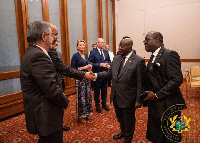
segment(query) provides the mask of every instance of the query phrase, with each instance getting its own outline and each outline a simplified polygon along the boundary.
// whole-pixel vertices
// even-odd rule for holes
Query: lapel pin
[[[130,61],[129,61],[130,63],[132,62]]]

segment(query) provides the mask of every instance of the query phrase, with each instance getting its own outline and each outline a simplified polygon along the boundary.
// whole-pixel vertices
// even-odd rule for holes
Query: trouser
[[[100,107],[100,100],[99,98],[100,94],[100,90],[101,92],[101,98],[102,102],[101,103],[102,105],[106,105],[107,91],[107,79],[100,79],[102,80],[98,80],[93,82],[94,83],[93,87],[94,85],[94,97],[95,105],[96,107]]]
[[[119,124],[120,122],[121,133],[124,134],[124,143],[131,143],[131,141],[132,141],[135,128],[135,109],[133,105],[133,108],[120,108],[117,104],[115,96],[113,102],[114,105],[116,116],[118,120]]]
[[[39,135],[39,138],[38,143],[63,143],[63,130],[62,130],[60,131],[59,131],[55,133],[51,134],[47,136],[43,136]]]

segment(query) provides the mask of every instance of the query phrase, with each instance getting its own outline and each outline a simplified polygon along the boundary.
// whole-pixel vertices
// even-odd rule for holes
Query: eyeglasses
[[[145,38],[144,42],[143,40],[144,43],[149,41],[150,40],[157,39],[155,38]]]
[[[128,44],[122,44],[124,45],[119,45],[118,48],[122,48],[127,47],[130,45]]]

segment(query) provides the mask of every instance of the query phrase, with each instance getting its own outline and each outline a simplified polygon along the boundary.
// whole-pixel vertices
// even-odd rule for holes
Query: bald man
[[[110,101],[111,103],[113,100],[113,106],[114,104],[116,116],[120,125],[121,131],[120,133],[113,136],[114,141],[115,140],[120,139],[124,137],[124,143],[131,143],[133,136],[135,128],[135,109],[141,107],[141,102],[140,104],[139,96],[143,91],[143,72],[145,68],[145,60],[134,53],[132,49],[133,43],[132,39],[130,38],[125,38],[120,41],[119,48],[119,53],[120,55],[115,56],[112,63],[111,67],[106,71],[99,73],[97,73],[97,80],[99,79],[106,78],[110,78],[112,79],[112,83]]]
[[[90,62],[92,63],[92,71],[96,73],[104,71],[109,68],[110,62],[110,58],[107,50],[105,50],[105,43],[104,39],[100,38],[98,38],[97,41],[97,48],[96,48],[90,52],[89,61]],[[100,79],[93,82],[94,94],[94,98],[96,109],[96,110],[98,113],[102,113],[102,111],[100,107],[100,98],[99,100],[100,93],[101,91],[101,97],[102,101],[101,103],[103,108],[107,111],[109,111],[109,108],[106,103],[107,102],[106,97],[107,99],[107,79]]]
[[[161,120],[163,116],[165,111],[171,107],[175,107],[177,105],[185,105],[185,101],[179,88],[183,81],[183,78],[181,70],[181,66],[180,57],[177,52],[164,48],[163,40],[163,36],[160,32],[152,31],[146,35],[144,42],[145,47],[145,51],[153,53],[149,61],[145,70],[145,82],[144,80],[145,86],[145,91],[148,95],[145,100],[148,101],[148,123],[147,128],[146,137],[149,141],[157,143],[169,143],[174,142],[172,137],[173,136],[167,136],[167,134],[163,132],[162,128],[164,121],[162,124]],[[181,135],[177,131],[173,132],[169,127],[169,125],[163,125],[169,128],[168,133],[176,134],[175,138],[177,139],[175,142],[181,142]],[[181,112],[173,112],[178,114],[179,117]],[[151,74],[156,72],[156,71],[160,74]],[[160,84],[154,84],[158,82]],[[153,69],[158,69],[154,71]]]

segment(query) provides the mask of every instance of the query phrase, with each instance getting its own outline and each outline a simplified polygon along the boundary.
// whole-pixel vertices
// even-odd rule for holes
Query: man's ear
[[[42,35],[42,40],[45,41],[46,35],[44,32]]]
[[[160,41],[158,37],[154,39],[157,40],[154,42],[159,42]]]

